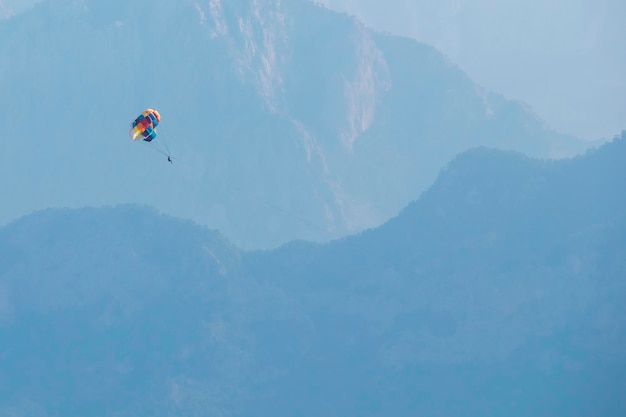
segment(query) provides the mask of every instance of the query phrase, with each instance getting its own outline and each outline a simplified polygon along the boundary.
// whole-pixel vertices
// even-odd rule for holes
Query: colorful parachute
[[[157,134],[156,127],[160,121],[160,115],[158,111],[153,109],[148,109],[144,111],[132,122],[129,133],[131,140],[136,141],[143,140],[149,142],[156,138]]]

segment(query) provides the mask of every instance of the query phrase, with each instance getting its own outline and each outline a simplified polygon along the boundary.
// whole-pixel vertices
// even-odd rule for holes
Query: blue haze
[[[480,148],[456,157],[422,196],[381,227],[323,245],[297,241],[272,251],[241,251],[217,233],[188,221],[158,214],[154,209],[139,206],[44,210],[0,228],[0,415],[18,417],[279,416],[522,416],[619,416],[626,413],[625,384],[626,298],[626,195],[621,190],[625,174],[626,132],[620,139],[584,156],[560,162],[531,159],[520,154]]]
[[[462,150],[481,145],[521,151],[534,156],[561,157],[575,154],[590,146],[580,139],[554,131],[527,106],[475,85],[465,73],[432,47],[404,38],[376,33],[354,19],[302,0],[253,2],[248,0],[197,3],[164,0],[98,1],[46,0],[0,24],[0,194],[7,197],[0,207],[0,222],[4,223],[36,210],[52,207],[77,207],[132,203],[152,205],[162,212],[190,219],[219,230],[242,248],[272,248],[295,238],[325,241],[382,224],[432,183],[441,167]],[[130,121],[147,106],[157,108],[163,116],[161,132],[176,159],[174,165],[167,164],[164,156],[128,139],[127,131]]]
[[[189,2],[185,0],[45,0],[34,5],[0,0],[0,353],[0,417],[192,417],[199,416],[401,417],[408,416],[609,417],[626,415],[626,307],[626,130],[602,145],[556,131],[525,104],[481,87],[436,48],[409,38],[376,32],[354,19],[303,0],[242,0]],[[161,132],[176,158],[172,166],[148,145],[128,141],[128,122],[146,107],[157,107],[163,115]]]
[[[391,0],[384,2],[373,0],[320,0],[328,7],[353,14],[375,29],[410,37],[434,46],[462,68],[479,85],[527,103],[555,129],[589,139],[610,138],[626,124],[626,117],[621,109],[626,108],[626,51],[623,47],[626,31],[623,21],[626,11],[626,3],[620,0],[584,0],[572,2],[567,0],[536,1],[446,0],[437,1],[421,0]]]

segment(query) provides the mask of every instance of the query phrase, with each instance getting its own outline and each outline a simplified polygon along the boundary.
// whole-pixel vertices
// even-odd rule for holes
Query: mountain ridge
[[[533,154],[567,155],[581,151],[587,144],[550,130],[524,107],[483,91],[432,48],[416,42],[374,32],[355,20],[302,0],[288,3],[250,1],[195,3],[135,0],[131,2],[86,0],[80,3],[48,0],[18,16],[0,22],[1,99],[0,133],[4,137],[0,176],[13,179],[2,184],[1,193],[16,196],[0,210],[0,222],[44,207],[139,203],[216,228],[245,248],[274,247],[294,238],[325,241],[382,223],[434,180],[437,171],[457,153],[480,144],[515,148]],[[145,107],[157,107],[163,115],[162,131],[177,159],[173,169],[166,171],[156,155],[125,140],[128,123]],[[285,210],[310,219],[318,228],[283,216]],[[267,207],[249,208],[261,199]],[[141,16],[146,27],[134,22]]]
[[[619,192],[626,154],[626,136],[578,158],[562,161],[542,161],[514,153],[479,148],[457,157],[422,196],[383,226],[328,243],[292,242],[274,250],[242,251],[216,232],[187,220],[177,219],[148,207],[129,206],[42,211],[0,228],[0,340],[8,342],[0,346],[0,414],[83,417],[226,415],[347,415],[357,410],[363,416],[447,415],[589,415],[618,415],[626,409],[621,390],[626,360],[622,351],[626,313],[623,307],[626,242],[626,196]],[[563,204],[575,214],[562,217]]]

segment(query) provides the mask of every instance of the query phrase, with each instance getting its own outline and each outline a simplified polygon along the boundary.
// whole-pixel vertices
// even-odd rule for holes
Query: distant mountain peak
[[[553,131],[517,103],[478,88],[463,72],[432,47],[413,40],[375,32],[357,20],[303,0],[172,1],[168,0],[48,0],[16,19],[0,20],[0,108],[0,136],[6,138],[0,176],[19,180],[0,183],[0,194],[17,196],[0,208],[0,223],[44,207],[132,203],[149,204],[176,216],[185,217],[216,228],[245,248],[274,246],[296,238],[324,241],[380,224],[391,217],[432,183],[439,169],[460,152],[481,145],[552,157],[575,154],[587,144]],[[143,108],[156,107],[165,118],[160,128],[179,161],[167,170],[161,168],[162,156],[127,140],[127,125]]]

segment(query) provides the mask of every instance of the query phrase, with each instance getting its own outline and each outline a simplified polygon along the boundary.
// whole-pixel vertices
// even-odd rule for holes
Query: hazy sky
[[[554,128],[586,138],[611,137],[626,128],[626,27],[623,20],[626,15],[626,0],[385,0],[319,0],[330,8],[355,14],[373,28],[411,37],[435,46],[468,73],[471,78],[482,86],[527,103]]]

